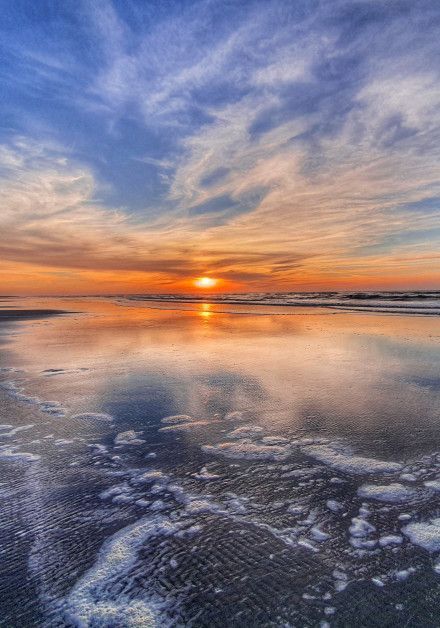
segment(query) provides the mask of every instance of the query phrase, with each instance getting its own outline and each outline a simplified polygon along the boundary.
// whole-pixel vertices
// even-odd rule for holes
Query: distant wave
[[[203,296],[187,294],[150,294],[114,295],[114,297],[128,301],[135,301],[187,303],[202,303],[246,305],[284,306],[303,307],[327,307],[345,310],[399,314],[440,315],[440,291],[400,291],[376,292],[307,292],[220,294],[208,294]]]

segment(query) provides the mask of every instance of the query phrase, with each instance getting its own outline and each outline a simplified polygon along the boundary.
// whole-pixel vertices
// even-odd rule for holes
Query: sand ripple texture
[[[67,434],[58,414],[45,414],[44,400],[35,400],[35,421],[16,426],[12,421],[0,425],[0,457],[4,476],[0,485],[2,574],[0,589],[3,626],[258,626],[435,625],[432,611],[439,608],[433,594],[440,570],[440,524],[440,457],[436,452],[410,461],[385,460],[350,449],[346,442],[308,435],[293,437],[269,432],[239,409],[225,416],[193,417],[184,413],[166,417],[152,430],[122,424],[116,416],[96,411],[63,414],[72,420]],[[189,432],[192,436],[191,456],[177,457],[181,441],[172,440]],[[16,403],[20,383],[8,380],[2,391]]]

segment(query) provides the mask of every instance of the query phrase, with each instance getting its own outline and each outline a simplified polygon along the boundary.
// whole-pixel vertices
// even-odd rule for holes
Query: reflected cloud
[[[42,325],[21,324],[24,332],[14,339],[14,362],[33,373],[48,369],[68,369],[63,376],[38,378],[38,396],[51,399],[62,393],[63,403],[73,413],[92,411],[113,413],[118,403],[118,415],[141,408],[146,422],[171,414],[188,414],[196,419],[214,420],[216,415],[239,410],[248,412],[253,422],[270,430],[289,435],[307,433],[340,435],[361,446],[383,451],[390,446],[404,450],[425,446],[428,439],[437,438],[438,390],[433,384],[438,373],[438,356],[428,340],[437,323],[432,317],[382,316],[349,313],[308,315],[306,311],[292,316],[271,315],[271,308],[262,308],[265,314],[250,314],[245,306],[228,306],[229,313],[209,303],[194,304],[191,309],[170,309],[170,304],[164,304],[164,309],[137,306],[123,307],[106,299],[90,301],[66,300],[64,308],[90,314],[55,318]],[[200,432],[189,430],[181,437],[189,441]],[[414,435],[408,440],[405,435],[410,432]],[[54,303],[45,301],[47,307]]]

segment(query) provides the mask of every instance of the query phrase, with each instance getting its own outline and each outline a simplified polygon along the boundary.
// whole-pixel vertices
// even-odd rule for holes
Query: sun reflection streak
[[[213,313],[211,310],[212,306],[210,303],[202,303],[198,312],[199,315],[205,319],[207,319],[211,317]]]

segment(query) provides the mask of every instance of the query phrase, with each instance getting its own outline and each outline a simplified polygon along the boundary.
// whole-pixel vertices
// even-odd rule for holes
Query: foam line
[[[157,625],[157,613],[152,605],[142,600],[131,600],[126,596],[120,596],[116,599],[107,596],[108,588],[115,577],[120,577],[128,573],[137,560],[139,550],[148,540],[160,536],[171,536],[189,523],[171,522],[167,517],[152,517],[146,517],[123,529],[106,541],[99,552],[95,565],[85,573],[75,585],[65,601],[65,610],[67,618],[79,627],[98,626],[117,626],[147,628]]]

